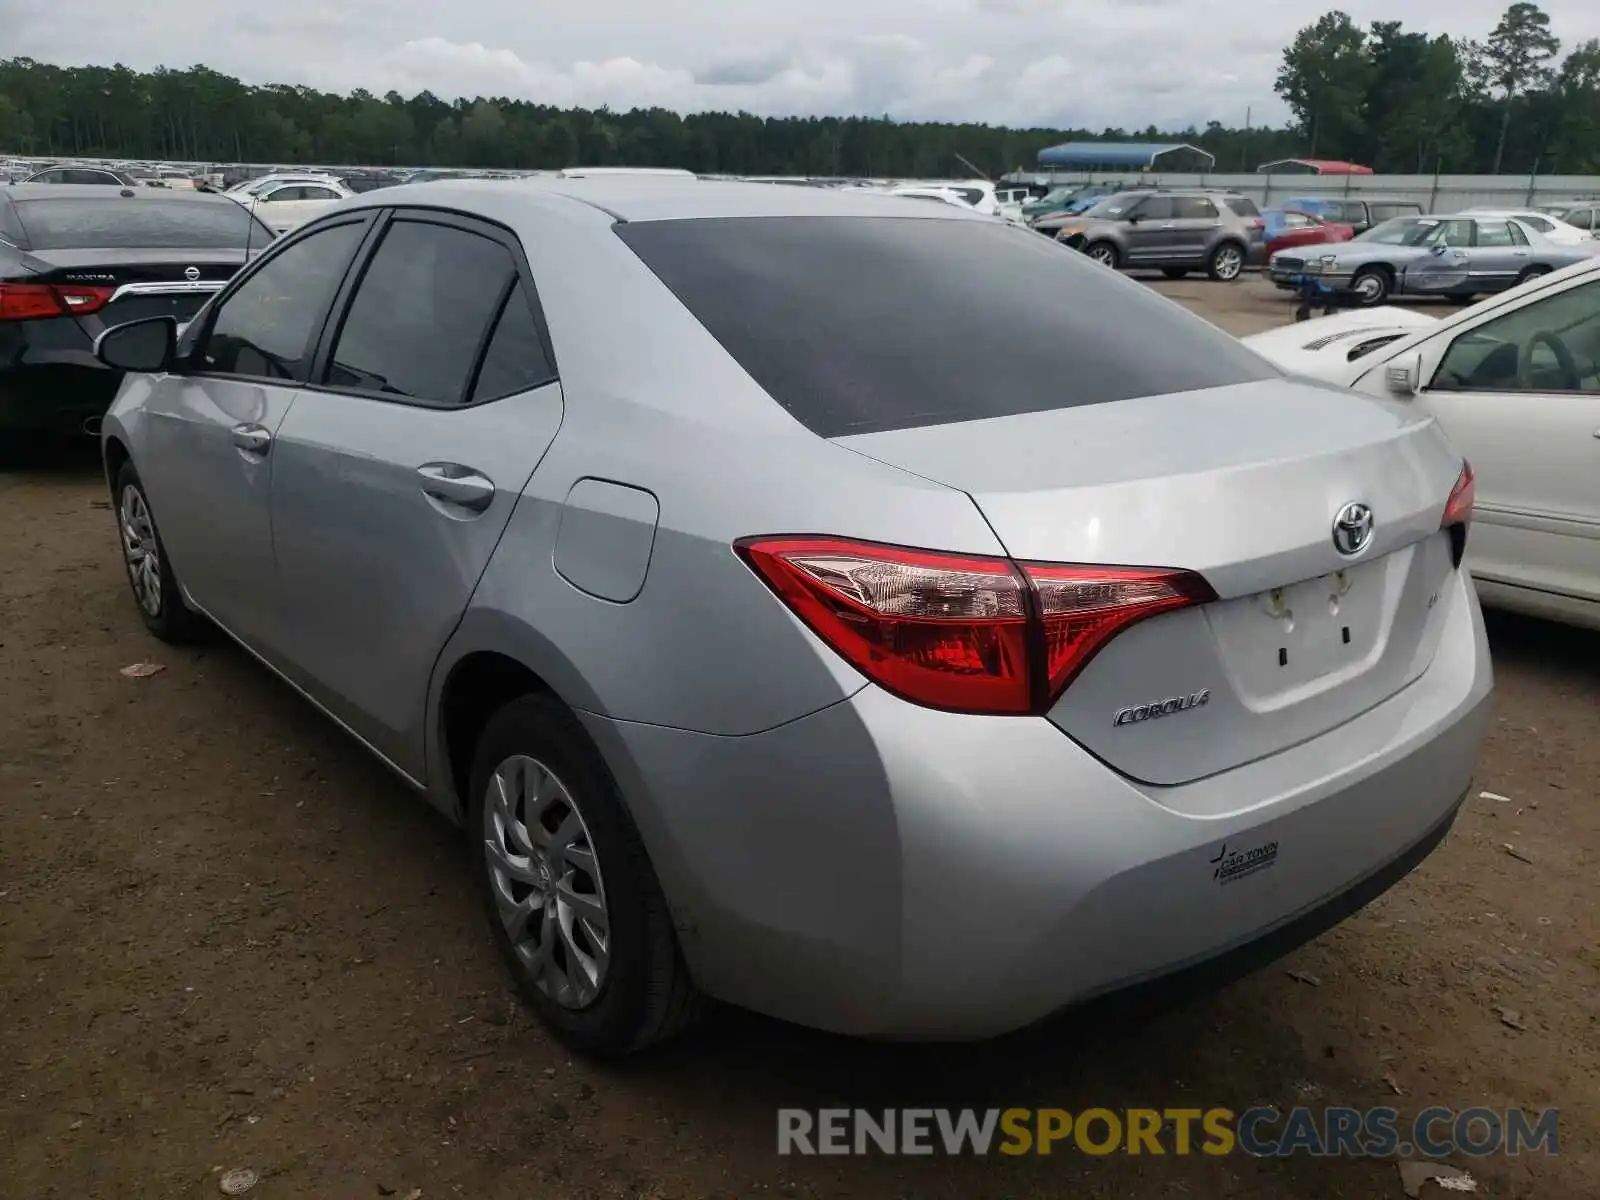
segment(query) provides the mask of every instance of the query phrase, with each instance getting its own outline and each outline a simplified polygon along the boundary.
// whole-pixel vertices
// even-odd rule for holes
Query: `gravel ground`
[[[0,1197],[216,1196],[220,1169],[247,1166],[261,1175],[252,1197],[962,1197],[1401,1197],[1392,1162],[1057,1154],[1023,1159],[778,1158],[774,1109],[780,1106],[1247,1107],[1255,1103],[1562,1107],[1561,1154],[1467,1161],[1482,1196],[1600,1196],[1600,987],[1600,812],[1600,638],[1551,625],[1491,616],[1498,677],[1496,715],[1475,786],[1510,799],[1471,799],[1447,842],[1420,870],[1364,912],[1287,959],[1218,993],[1154,1017],[1072,1021],[986,1046],[941,1049],[868,1046],[725,1012],[664,1053],[621,1066],[592,1066],[555,1046],[509,993],[470,891],[456,834],[241,651],[219,641],[180,652],[145,635],[127,594],[93,453],[70,452],[0,475],[0,1044]],[[1237,334],[1287,320],[1288,306],[1269,286],[1188,281],[1158,286]],[[123,678],[118,668],[152,658],[166,669],[148,679]]]

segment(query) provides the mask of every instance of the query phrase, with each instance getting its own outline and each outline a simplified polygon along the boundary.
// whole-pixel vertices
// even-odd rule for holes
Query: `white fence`
[[[1044,171],[1014,173],[1005,177],[1005,183],[1034,183],[1052,186],[1085,183],[1112,183],[1129,186],[1207,187],[1232,189],[1252,198],[1263,207],[1297,196],[1366,196],[1412,201],[1421,204],[1425,211],[1446,213],[1472,207],[1533,207],[1558,206],[1574,201],[1600,198],[1600,176],[1420,175],[1323,176],[1302,174],[1182,174],[1161,172],[1129,173]]]

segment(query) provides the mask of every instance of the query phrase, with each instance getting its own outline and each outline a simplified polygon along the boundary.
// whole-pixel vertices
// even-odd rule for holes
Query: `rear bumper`
[[[46,364],[12,368],[0,368],[0,431],[11,432],[70,434],[83,432],[86,419],[102,417],[114,399],[121,381],[121,374],[99,367]]]
[[[690,969],[705,991],[731,1002],[841,1033],[907,1039],[966,1039],[1002,1034],[1094,997],[1253,950],[1282,953],[1400,878],[1443,836],[1470,780],[1487,714],[1492,678],[1480,611],[1464,577],[1456,574],[1443,600],[1451,605],[1438,655],[1424,676],[1374,709],[1308,743],[1178,788],[1137,785],[1109,770],[1044,719],[960,717],[911,706],[873,687],[806,718],[748,738],[722,738],[585,717],[628,799],[671,903]]]

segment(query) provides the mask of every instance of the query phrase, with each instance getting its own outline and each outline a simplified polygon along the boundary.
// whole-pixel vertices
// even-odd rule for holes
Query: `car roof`
[[[470,211],[484,203],[502,212],[524,200],[531,210],[558,198],[576,201],[624,222],[737,217],[874,216],[911,216],[926,219],[990,221],[979,213],[952,205],[934,206],[880,192],[773,186],[769,184],[636,176],[612,176],[570,180],[544,177],[510,180],[462,179],[431,181],[382,189],[346,202],[349,207],[388,207],[409,205]]]

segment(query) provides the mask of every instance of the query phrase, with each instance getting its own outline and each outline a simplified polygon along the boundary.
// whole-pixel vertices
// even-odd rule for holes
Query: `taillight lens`
[[[1036,593],[1044,630],[1047,701],[1052,702],[1109,639],[1132,623],[1159,613],[1217,599],[1214,592],[1200,577],[1187,572],[1137,568],[1099,567],[1027,563],[1022,565]]]
[[[1043,712],[1111,636],[1146,616],[1216,598],[1201,578],[1184,572],[1013,562],[1005,558],[959,555],[829,537],[753,537],[736,543],[735,550],[787,606],[828,645],[874,682],[914,703],[951,711],[1010,715]]]
[[[1441,528],[1449,531],[1451,538],[1453,564],[1458,567],[1462,561],[1475,498],[1475,476],[1470,463],[1464,460],[1460,473],[1447,501],[1441,523]]]
[[[114,288],[85,285],[0,282],[0,320],[31,320],[90,314],[104,308],[115,292]]]
[[[1470,463],[1463,461],[1462,468],[1449,496],[1441,523],[1442,528],[1470,523],[1475,496],[1475,476]]]

